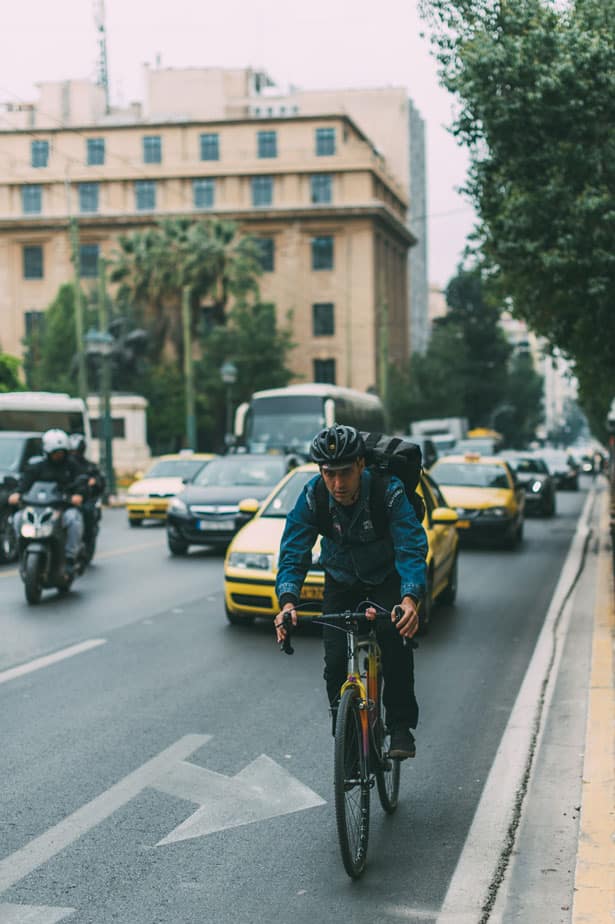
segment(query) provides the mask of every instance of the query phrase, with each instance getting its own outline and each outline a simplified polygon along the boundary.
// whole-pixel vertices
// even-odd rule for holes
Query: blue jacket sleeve
[[[401,596],[410,595],[419,600],[424,596],[426,584],[426,558],[428,547],[427,536],[423,527],[419,522],[414,510],[407,497],[402,483],[396,478],[392,478],[385,496],[385,500],[395,554],[395,565],[401,579]]]
[[[293,603],[298,603],[303,583],[312,563],[312,549],[318,535],[314,505],[309,506],[307,496],[314,483],[310,481],[301,493],[293,509],[288,515],[280,546],[278,569],[276,580],[276,594],[282,605],[288,600]]]

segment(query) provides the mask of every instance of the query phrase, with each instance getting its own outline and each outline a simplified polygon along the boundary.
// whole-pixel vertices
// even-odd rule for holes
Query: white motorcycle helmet
[[[64,451],[68,453],[69,449],[69,437],[62,429],[50,429],[43,434],[42,441],[42,449],[44,454],[48,457],[53,453],[57,451]]]

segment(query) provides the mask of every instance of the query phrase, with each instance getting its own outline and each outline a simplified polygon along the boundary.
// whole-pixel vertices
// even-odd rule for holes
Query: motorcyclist
[[[13,505],[18,505],[22,497],[36,481],[54,482],[69,495],[71,506],[63,510],[62,523],[66,530],[65,560],[67,576],[72,577],[83,534],[83,519],[79,509],[83,505],[84,495],[82,490],[76,486],[81,472],[76,463],[71,457],[69,451],[69,436],[61,429],[50,429],[43,434],[42,441],[43,457],[29,465],[21,476],[16,491],[9,496],[8,502]],[[16,532],[19,537],[23,512],[19,510],[14,519]]]
[[[87,482],[88,490],[82,508],[86,541],[91,537],[95,525],[96,509],[96,501],[104,495],[106,484],[104,476],[97,465],[86,457],[85,453],[87,446],[85,436],[80,433],[70,434],[69,441],[71,457],[78,467],[80,475],[87,476]]]

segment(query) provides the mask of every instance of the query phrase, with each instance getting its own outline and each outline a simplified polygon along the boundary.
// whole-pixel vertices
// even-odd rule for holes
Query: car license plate
[[[303,588],[301,594],[301,599],[315,599],[319,600],[323,599],[324,591],[324,587],[318,586],[309,586]]]
[[[466,529],[470,528],[470,521],[468,520],[457,520],[456,526],[462,529]]]
[[[198,520],[198,529],[201,531],[220,531],[231,530],[233,525],[232,521],[219,519],[217,520]]]

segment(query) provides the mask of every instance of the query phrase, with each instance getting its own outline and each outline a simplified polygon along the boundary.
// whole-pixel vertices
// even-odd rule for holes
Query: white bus
[[[245,447],[248,452],[265,452],[278,450],[308,454],[310,444],[315,434],[324,427],[335,423],[353,426],[360,430],[383,432],[385,428],[385,416],[383,404],[377,396],[351,389],[331,385],[311,383],[294,385],[283,388],[266,390],[254,393],[249,402],[238,406],[235,417],[235,444]]]
[[[88,415],[84,400],[72,397],[67,394],[44,392],[25,392],[16,392],[0,393],[0,431],[23,432],[43,432],[51,428],[59,428],[68,433],[83,433],[88,441],[91,435]]]

